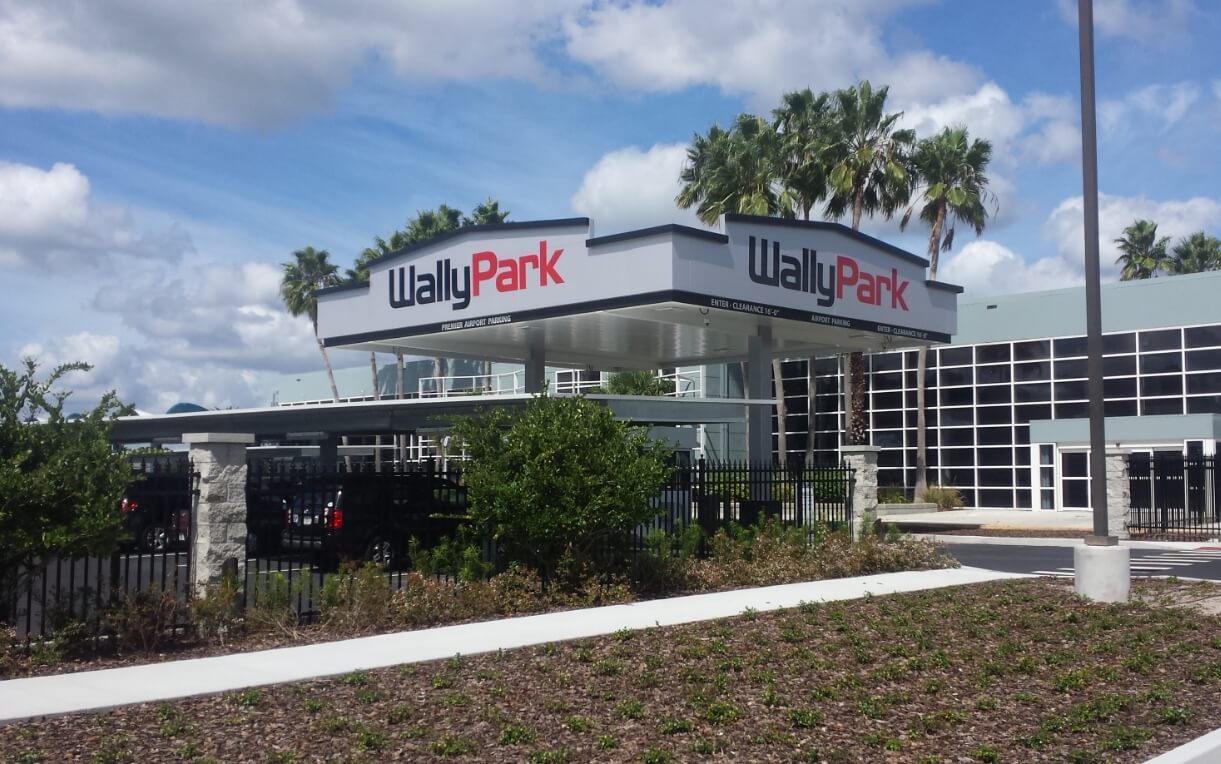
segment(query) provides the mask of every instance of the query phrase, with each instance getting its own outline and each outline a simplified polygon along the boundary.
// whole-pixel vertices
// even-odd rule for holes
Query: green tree
[[[106,393],[94,408],[78,415],[67,415],[64,410],[69,394],[56,389],[66,373],[90,371],[89,364],[71,363],[55,367],[44,379],[39,379],[37,364],[28,358],[20,371],[0,367],[0,585],[0,592],[11,592],[18,567],[52,556],[104,555],[112,552],[125,535],[119,503],[133,473],[125,457],[111,447],[107,436],[114,417],[132,412],[119,402],[114,392]],[[0,611],[11,600],[0,593]]]
[[[507,222],[510,211],[501,211],[498,200],[490,198],[476,205],[472,211],[472,215],[464,220],[464,226],[501,224]]]
[[[832,134],[834,142],[826,149],[830,192],[825,211],[827,219],[838,220],[850,214],[852,230],[859,230],[862,215],[881,214],[888,219],[909,200],[912,188],[909,153],[915,141],[915,131],[895,127],[903,113],[887,113],[885,107],[888,90],[885,86],[875,91],[867,80],[856,86],[836,91],[834,95],[835,114]],[[848,355],[845,409],[848,413],[847,434],[850,444],[863,444],[868,436],[863,353],[856,352]]]
[[[319,351],[321,355],[334,401],[338,401],[339,396],[333,372],[325,346],[318,334],[318,316],[316,290],[339,284],[338,266],[329,261],[329,252],[308,246],[293,253],[293,260],[282,263],[283,273],[280,289],[281,298],[292,316],[307,315],[310,319]]]
[[[1198,273],[1221,269],[1221,240],[1202,231],[1198,231],[1187,236],[1174,246],[1165,263],[1164,270],[1171,275]]]
[[[672,382],[658,378],[654,372],[645,370],[612,373],[608,376],[606,392],[613,395],[662,396],[674,392],[674,386]]]
[[[786,160],[782,141],[775,125],[757,116],[742,113],[736,120],[731,130],[725,131],[714,124],[706,136],[695,135],[687,152],[687,161],[679,175],[683,185],[676,199],[677,205],[685,209],[694,206],[701,221],[713,226],[726,211],[755,215],[792,216],[795,194],[781,185]],[[782,459],[787,459],[787,441],[785,431],[787,408],[783,392],[781,359],[775,358],[771,360],[777,422],[778,450]]]
[[[940,253],[952,249],[956,223],[961,222],[971,227],[978,236],[983,232],[988,218],[987,201],[991,198],[986,171],[993,151],[990,142],[980,139],[970,140],[966,127],[954,127],[919,142],[912,157],[912,164],[922,190],[917,201],[908,209],[901,222],[901,228],[905,229],[915,208],[919,205],[919,218],[931,227],[928,242],[929,278],[936,281]],[[917,399],[916,496],[922,500],[927,491],[927,466],[925,404],[927,347],[922,345],[918,350]]]
[[[643,429],[616,420],[608,408],[581,397],[561,398],[542,395],[534,397],[522,411],[510,414],[499,408],[455,423],[454,431],[471,458],[464,472],[474,525],[491,531],[506,562],[520,562],[539,571],[545,580],[553,580],[565,557],[579,566],[591,565],[601,571],[620,569],[627,563],[633,529],[659,513],[651,502],[668,476],[669,447],[649,441]]]
[[[1144,219],[1135,221],[1124,229],[1122,236],[1114,240],[1121,253],[1115,264],[1121,266],[1120,280],[1125,281],[1152,278],[1159,270],[1164,268],[1167,260],[1167,249],[1170,238],[1157,236],[1157,223]]]

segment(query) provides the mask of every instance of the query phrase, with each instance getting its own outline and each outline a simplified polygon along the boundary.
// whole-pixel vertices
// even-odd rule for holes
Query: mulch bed
[[[1164,604],[1195,585],[1143,582],[1137,590],[1160,600],[1121,606],[1096,605],[1077,599],[1063,582],[1042,579],[999,582],[819,605],[695,624],[381,670],[279,687],[11,725],[0,736],[0,761],[209,761],[242,762],[436,760],[515,762],[645,761],[1006,762],[1076,761],[1140,762],[1221,725],[1221,619]]]

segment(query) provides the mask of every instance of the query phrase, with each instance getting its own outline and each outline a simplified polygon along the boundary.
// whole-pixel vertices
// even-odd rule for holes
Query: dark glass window
[[[1027,509],[1031,508],[1031,490],[1017,490],[1015,493],[1015,504],[1016,508],[1023,508]]]
[[[1141,415],[1177,415],[1183,413],[1183,398],[1166,398],[1164,399],[1153,399],[1141,401]]]
[[[1132,332],[1123,334],[1104,335],[1102,339],[1103,354],[1114,354],[1131,353],[1135,351],[1135,336]]]
[[[904,394],[905,403],[907,407],[914,408],[917,406],[917,391],[913,390],[907,390]],[[928,398],[928,393],[926,390],[926,401]]]
[[[903,378],[901,373],[879,373],[872,376],[872,387],[876,390],[888,390],[901,389],[903,382]]]
[[[1221,393],[1221,373],[1214,372],[1212,373],[1189,375],[1186,377],[1187,381],[1187,392],[1190,394],[1216,394]]]
[[[1014,392],[1015,401],[1020,403],[1049,401],[1051,397],[1051,385],[1047,383],[1036,384],[1014,385]]]
[[[926,411],[926,423],[928,427],[933,427],[937,426],[939,417],[938,416],[939,409],[935,408],[928,408]],[[917,425],[917,412],[909,409],[905,412],[906,426],[914,429]]]
[[[1018,342],[1014,344],[1014,361],[1042,360],[1050,358],[1050,343],[1047,339],[1034,341]]]
[[[1013,487],[1013,469],[979,469],[977,473],[977,485],[989,487]]]
[[[952,428],[943,430],[942,429],[940,443],[943,446],[969,446],[974,445],[974,430],[971,428]]]
[[[1054,386],[1055,400],[1060,401],[1088,399],[1087,382],[1083,381],[1075,381],[1073,382],[1056,382]]]
[[[917,351],[906,351],[903,354],[907,368],[915,368],[918,364],[918,355]],[[926,365],[935,365],[936,356],[935,352],[928,352],[926,355]]]
[[[1103,372],[1104,376],[1108,377],[1132,375],[1136,373],[1136,361],[1135,356],[1126,355],[1124,356],[1107,356],[1102,359],[1103,363]]]
[[[1012,466],[1012,448],[1004,447],[1006,448],[978,448],[978,464],[981,466],[989,466],[993,467],[1002,466]]]
[[[1187,413],[1202,413],[1221,414],[1221,395],[1195,397],[1186,399],[1187,405]]]
[[[1051,364],[1047,362],[1016,364],[1014,368],[1015,381],[1019,382],[1034,381],[1043,381],[1051,379]]]
[[[903,453],[901,450],[887,449],[882,451],[878,455],[878,463],[879,467],[903,468],[903,460]]]
[[[1182,371],[1182,358],[1180,353],[1176,352],[1147,355],[1141,355],[1140,360],[1140,370],[1142,374],[1151,374],[1177,372]]]
[[[1089,506],[1088,495],[1089,481],[1085,480],[1068,480],[1062,482],[1062,498],[1064,506],[1078,508]]]
[[[1204,371],[1221,369],[1221,350],[1215,349],[1211,350],[1189,351],[1186,354],[1186,366],[1188,371]]]
[[[1012,443],[1012,433],[1009,427],[980,427],[977,431],[978,441],[980,445],[1008,445]]]
[[[974,409],[970,407],[940,409],[940,423],[942,427],[963,426],[969,426],[975,423],[973,417]]]
[[[992,508],[1011,508],[1016,505],[1013,504],[1012,491],[1008,490],[986,489],[979,490],[979,502],[978,506]]]
[[[963,367],[959,368],[940,369],[940,385],[944,387],[948,386],[967,385],[973,384],[972,371],[971,367]]]
[[[945,466],[971,466],[975,464],[975,459],[974,450],[970,448],[947,448],[943,447],[940,449],[941,457],[941,464]]]
[[[1019,466],[1029,466],[1031,458],[1030,449],[1023,447],[1014,448],[1015,454],[1015,464]],[[1019,470],[1017,485],[1029,485],[1029,472],[1026,470]],[[1021,476],[1025,474],[1025,479]]]
[[[933,368],[929,368],[925,370],[925,382],[926,388],[937,387],[937,371]],[[906,385],[910,390],[916,387],[917,371],[907,371],[903,373]]]
[[[1214,325],[1210,326],[1194,327],[1184,329],[1185,346],[1189,348],[1221,346],[1221,325]]]
[[[976,399],[981,404],[1009,403],[1011,400],[1011,388],[1007,385],[999,386],[988,386],[976,388]]]
[[[979,346],[976,349],[976,364],[1003,363],[1010,361],[1010,345],[1007,343]]]
[[[903,408],[903,394],[899,392],[889,392],[885,393],[875,393],[873,396],[873,407],[875,410],[884,409],[899,409]]]
[[[1133,400],[1104,400],[1104,416],[1108,417],[1129,416],[1137,416],[1137,401]]]
[[[1016,445],[1028,445],[1030,442],[1029,426],[1025,425],[1015,425],[1014,432],[1014,441]]]
[[[826,376],[835,376],[838,372],[838,359],[833,357],[815,359],[815,368],[817,376],[821,377]]]
[[[1000,406],[982,406],[977,408],[977,417],[980,425],[998,425],[1011,423],[1012,419],[1011,406],[1005,405]]]
[[[939,430],[935,429],[926,429],[926,446],[931,447],[938,445],[938,440]],[[910,448],[914,448],[916,444],[916,431],[911,428],[905,429],[905,437],[906,445]]]
[[[962,497],[964,506],[969,507],[973,507],[978,506],[976,491],[973,489],[965,488],[960,490]]]
[[[1141,396],[1155,396],[1182,395],[1182,378],[1178,375],[1171,376],[1151,377],[1145,377],[1140,380]]]
[[[901,430],[887,431],[875,430],[872,434],[873,445],[883,449],[901,449],[903,445],[903,434]]]
[[[1062,454],[1062,476],[1072,478],[1081,478],[1088,477],[1088,454],[1084,452],[1066,452]]]
[[[1083,359],[1078,360],[1060,361],[1056,361],[1054,365],[1055,379],[1079,379],[1087,377],[1087,362]]]
[[[880,429],[901,429],[903,426],[903,411],[891,411],[873,412],[873,427]]]
[[[878,481],[880,487],[903,488],[903,470],[899,468],[878,469]]]
[[[1141,351],[1177,350],[1181,347],[1181,337],[1179,329],[1141,332],[1139,344]]]
[[[969,365],[973,363],[972,352],[972,348],[968,347],[948,347],[939,349],[939,366]]]
[[[944,485],[956,486],[958,487],[974,485],[974,472],[973,468],[953,467],[944,467],[938,471],[940,482]]]
[[[1014,407],[1014,417],[1016,423],[1024,424],[1033,420],[1050,419],[1052,414],[1051,406],[1047,405],[1020,405]]]
[[[874,372],[889,371],[898,371],[902,369],[902,355],[898,353],[883,353],[870,356],[871,367]]]
[[[834,377],[820,377],[816,381],[816,395],[823,396],[835,396],[839,394],[838,383],[838,379]]]
[[[976,368],[976,380],[978,384],[1002,383],[1006,383],[1010,381],[1011,377],[1010,367],[1006,365],[998,366],[981,366]]]
[[[969,387],[961,387],[957,388],[944,388],[940,390],[939,398],[941,406],[970,405],[974,403],[973,396],[974,389]]]
[[[1053,344],[1054,354],[1056,358],[1062,358],[1080,356],[1086,355],[1086,337],[1070,337],[1055,339]]]
[[[1056,404],[1055,409],[1055,418],[1060,419],[1082,418],[1088,416],[1088,404],[1083,402],[1081,403],[1074,403]]]
[[[1127,398],[1136,396],[1136,378],[1108,378],[1103,380],[1104,397],[1109,399],[1112,398]]]
[[[819,414],[815,416],[816,430],[822,432],[828,432],[832,434],[838,433],[839,425],[839,419],[837,415],[831,414]]]

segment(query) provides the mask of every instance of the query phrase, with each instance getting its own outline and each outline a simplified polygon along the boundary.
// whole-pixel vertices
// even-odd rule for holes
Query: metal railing
[[[1132,453],[1128,459],[1130,506],[1127,528],[1130,534],[1137,537],[1191,541],[1221,538],[1221,482],[1217,478],[1217,459],[1213,456],[1185,456],[1177,452]]]

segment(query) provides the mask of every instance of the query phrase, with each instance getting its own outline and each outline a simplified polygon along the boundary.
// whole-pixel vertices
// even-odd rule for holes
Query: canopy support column
[[[545,334],[542,327],[527,327],[526,331],[527,347],[527,353],[525,361],[525,392],[534,395],[542,393],[546,382],[546,367]]]
[[[772,342],[771,326],[759,327],[757,335],[747,338],[746,393],[748,398],[757,400],[773,398],[770,375]],[[772,462],[772,443],[771,408],[757,405],[750,405],[746,407],[747,429],[747,455],[750,463]]]

